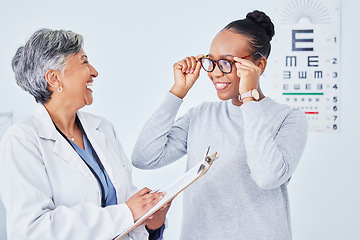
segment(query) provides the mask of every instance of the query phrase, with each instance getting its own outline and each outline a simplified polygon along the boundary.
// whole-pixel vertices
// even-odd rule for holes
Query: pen
[[[199,168],[197,174],[199,174],[205,167],[206,166],[202,163]]]

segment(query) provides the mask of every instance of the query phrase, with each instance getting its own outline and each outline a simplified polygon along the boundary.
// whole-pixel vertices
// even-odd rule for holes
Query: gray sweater
[[[145,125],[135,146],[132,156],[133,165],[139,168],[146,169],[157,168],[170,164],[187,154],[187,170],[202,160],[207,147],[211,146],[211,153],[217,151],[219,157],[207,173],[184,192],[183,221],[180,239],[187,240],[221,240],[286,240],[291,239],[291,228],[287,185],[300,160],[307,139],[307,120],[303,112],[275,102],[268,97],[258,102],[252,101],[239,106],[234,106],[231,101],[207,102],[189,110],[186,114],[175,121],[176,115],[182,100],[169,92],[162,103]]]

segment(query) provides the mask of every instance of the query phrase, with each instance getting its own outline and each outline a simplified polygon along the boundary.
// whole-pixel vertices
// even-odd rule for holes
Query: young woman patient
[[[146,123],[139,137],[132,156],[133,165],[144,169],[159,168],[175,161],[187,154],[187,170],[202,160],[204,152],[208,146],[219,154],[219,159],[215,161],[210,171],[200,180],[184,192],[183,221],[180,239],[188,240],[203,239],[279,240],[292,239],[287,185],[299,162],[306,143],[307,133],[307,120],[303,112],[275,102],[270,98],[265,96],[260,87],[259,80],[266,68],[271,46],[270,42],[274,34],[274,25],[264,12],[254,11],[247,14],[245,19],[234,21],[229,24],[216,35],[211,44],[209,54],[188,57],[174,64],[175,83],[160,106]],[[198,78],[201,67],[205,70],[221,101],[215,102],[206,102],[189,110],[186,114],[175,121],[178,110],[186,95]]]

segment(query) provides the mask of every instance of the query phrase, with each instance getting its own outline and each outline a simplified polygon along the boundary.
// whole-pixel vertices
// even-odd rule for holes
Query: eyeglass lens
[[[221,60],[218,61],[218,64],[221,71],[225,73],[230,73],[231,71],[231,63],[230,61],[221,59]]]
[[[213,71],[214,67],[214,65],[213,61],[207,58],[202,58],[201,61],[202,67],[203,67],[205,71],[209,72]]]
[[[208,58],[202,58],[201,61],[202,66],[206,72],[211,72],[214,70],[215,66],[216,62],[217,63],[221,71],[225,73],[230,73],[231,71],[231,63],[229,60],[221,59],[217,61],[212,60]]]

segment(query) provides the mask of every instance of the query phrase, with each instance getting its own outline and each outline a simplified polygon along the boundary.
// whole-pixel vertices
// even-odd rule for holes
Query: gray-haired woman
[[[33,115],[10,128],[0,143],[0,197],[7,211],[8,239],[111,239],[126,229],[138,219],[162,198],[163,193],[149,193],[151,189],[145,188],[136,193],[131,177],[131,165],[123,150],[112,124],[101,117],[79,111],[83,106],[93,104],[92,89],[94,79],[99,74],[90,63],[83,49],[83,37],[71,31],[40,29],[33,34],[26,44],[18,49],[12,62],[17,84],[34,97],[39,106]],[[143,225],[131,232],[130,237],[137,239],[161,239],[164,228],[164,221],[168,206],[157,213]]]

